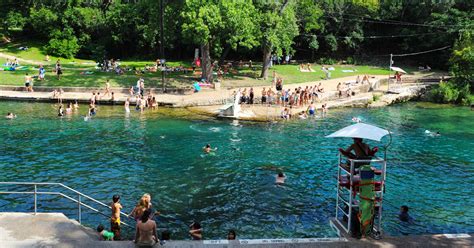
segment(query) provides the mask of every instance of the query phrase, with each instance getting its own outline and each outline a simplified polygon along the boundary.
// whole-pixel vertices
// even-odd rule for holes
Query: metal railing
[[[33,186],[33,191],[0,191],[0,195],[3,194],[33,194],[34,200],[34,214],[36,215],[38,211],[37,202],[38,204],[38,195],[56,195],[62,197],[71,201],[77,204],[77,219],[79,223],[81,223],[82,215],[82,211],[81,207],[84,207],[108,218],[110,218],[110,216],[95,208],[83,202],[85,200],[89,200],[101,206],[110,209],[112,207],[91,197],[80,192],[61,183],[34,182],[0,182],[0,186]],[[40,186],[56,186],[66,190],[75,194],[77,197],[76,199],[66,194],[62,193],[58,191],[39,191],[38,188]],[[130,219],[128,215],[120,211],[120,215]],[[122,221],[121,220],[121,224],[128,227],[133,227],[128,224]]]

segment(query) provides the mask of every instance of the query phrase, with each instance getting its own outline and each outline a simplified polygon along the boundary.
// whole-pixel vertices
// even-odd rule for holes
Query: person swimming
[[[425,130],[425,134],[426,134],[432,137],[440,136],[441,135],[439,131],[435,132],[432,132],[428,130]]]
[[[124,105],[125,111],[126,113],[130,113],[130,111],[129,104],[130,106],[129,98],[127,98]]]
[[[299,119],[303,119],[302,120],[309,118],[308,117],[305,111],[301,111],[299,115],[298,114]]]
[[[9,111],[5,117],[7,119],[12,119],[16,118],[16,115],[10,112]]]
[[[59,106],[58,112],[58,116],[60,117],[64,116],[64,110],[62,104]]]
[[[216,151],[217,149],[217,147],[213,149],[212,149],[210,144],[208,144],[204,147],[203,148],[203,152],[205,153],[209,153],[213,151]]]
[[[279,185],[283,185],[285,182],[286,177],[284,173],[281,171],[279,171],[275,179],[275,184]]]
[[[73,106],[72,108],[72,104],[73,103],[69,102],[67,107],[66,110],[66,114],[72,114]]]
[[[79,107],[77,100],[75,100],[74,106],[73,104],[74,109],[78,109]]]
[[[357,117],[352,117],[351,121],[352,119],[352,122],[359,123],[361,122],[361,119]]]
[[[89,117],[96,115],[96,109],[94,105],[92,104],[90,104],[88,114]]]

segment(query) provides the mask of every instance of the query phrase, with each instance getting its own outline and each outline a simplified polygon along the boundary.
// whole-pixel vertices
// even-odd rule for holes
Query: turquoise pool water
[[[0,102],[0,115],[13,111],[19,116],[14,120],[0,119],[0,181],[61,182],[105,202],[110,202],[112,194],[121,194],[125,212],[129,212],[142,194],[146,192],[152,194],[154,205],[164,214],[159,220],[159,227],[171,229],[173,239],[187,239],[187,226],[194,220],[201,221],[205,238],[225,238],[228,229],[235,229],[240,238],[315,237],[335,237],[328,224],[335,211],[335,168],[337,148],[349,145],[349,140],[323,138],[328,134],[350,124],[352,116],[358,116],[365,122],[385,127],[393,132],[393,142],[389,154],[387,188],[384,209],[384,229],[389,235],[473,232],[474,212],[471,189],[474,182],[474,112],[467,108],[417,103],[412,103],[377,109],[351,109],[331,110],[327,118],[299,121],[268,123],[237,122],[196,117],[183,118],[190,114],[183,110],[162,110],[142,115],[135,113],[125,117],[121,106],[111,107],[101,106],[96,118],[84,122],[85,106],[81,106],[80,114],[64,118],[56,118],[56,106],[49,104],[9,102]],[[32,210],[32,196],[17,195],[13,196],[0,196],[0,211],[19,211]],[[76,204],[55,197],[40,196],[39,209],[43,211],[56,211],[64,208],[70,217],[76,218]],[[260,168],[271,165],[283,168],[288,178],[286,187],[274,187],[274,171]],[[415,222],[409,225],[400,224],[396,217],[400,205],[408,205]],[[102,223],[108,225],[107,219],[84,210],[83,223],[92,226]],[[207,142],[219,148],[214,156],[201,156],[201,149]],[[424,133],[426,129],[441,132],[441,137],[431,137]]]

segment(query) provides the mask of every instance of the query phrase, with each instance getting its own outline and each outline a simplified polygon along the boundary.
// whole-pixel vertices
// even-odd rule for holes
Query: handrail
[[[58,195],[62,197],[72,201],[78,204],[78,220],[81,224],[81,211],[80,207],[83,206],[91,210],[104,216],[109,217],[109,215],[105,214],[97,209],[89,205],[82,202],[80,197],[83,197],[96,203],[104,207],[111,209],[111,206],[108,205],[91,197],[80,192],[61,183],[37,182],[0,182],[0,186],[3,185],[30,185],[34,186],[34,191],[0,191],[0,194],[34,194],[34,213],[37,213],[37,194],[52,195]],[[67,195],[60,192],[40,191],[36,190],[38,185],[48,185],[59,186],[78,195],[78,199],[77,200]],[[120,210],[120,215],[130,218],[131,217]],[[128,227],[133,227],[128,224],[122,221],[121,224]]]

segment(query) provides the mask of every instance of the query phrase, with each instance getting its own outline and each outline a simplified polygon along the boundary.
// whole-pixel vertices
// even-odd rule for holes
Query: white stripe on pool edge
[[[279,244],[300,243],[308,243],[329,242],[335,242],[340,241],[345,242],[348,240],[345,238],[304,238],[300,239],[249,239],[235,240],[241,244]],[[229,240],[204,240],[203,243],[206,244],[229,244]]]
[[[461,234],[442,234],[447,238],[451,239],[460,238],[468,238],[472,237],[468,234],[464,233],[459,233]]]

